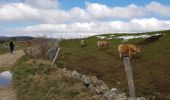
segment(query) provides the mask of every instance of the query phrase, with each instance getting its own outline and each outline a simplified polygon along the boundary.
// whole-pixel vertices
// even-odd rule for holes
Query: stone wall
[[[143,97],[140,97],[130,98],[126,96],[125,92],[122,91],[116,88],[111,88],[110,90],[106,83],[102,80],[100,80],[95,76],[91,76],[83,75],[77,72],[76,70],[72,71],[68,70],[65,68],[60,68],[58,69],[64,71],[64,72],[66,75],[67,76],[75,78],[78,80],[82,81],[89,89],[92,94],[99,96],[103,98],[103,100],[147,100]]]

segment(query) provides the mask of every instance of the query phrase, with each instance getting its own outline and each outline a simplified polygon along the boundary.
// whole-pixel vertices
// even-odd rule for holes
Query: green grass
[[[9,52],[9,50],[7,46],[5,47],[4,48],[4,44],[0,44],[0,54],[3,54]]]
[[[53,67],[44,61],[42,60],[40,63],[38,59],[33,59],[33,61],[29,63],[28,64],[28,60],[30,60],[30,57],[26,56],[24,56],[16,63],[15,68],[14,66],[12,70],[13,74],[13,84],[17,94],[17,100],[95,100],[97,99],[92,99],[92,96],[89,92],[88,94],[88,89],[86,88],[84,84],[77,80],[67,76],[65,76],[63,71],[59,70],[55,67]]]
[[[104,80],[110,87],[116,87],[120,88],[125,89],[126,92],[128,92],[127,83],[125,72],[125,71],[122,60],[120,60],[118,55],[117,46],[122,43],[120,39],[114,39],[110,40],[112,44],[110,48],[104,49],[97,49],[96,46],[96,42],[100,39],[97,39],[95,35],[86,39],[87,45],[85,48],[81,48],[80,45],[80,40],[78,39],[64,40],[61,42],[61,50],[59,58],[57,65],[61,67],[67,67],[72,70],[77,70],[82,73],[87,74],[91,74],[95,75],[100,79]],[[142,33],[145,34],[149,34],[164,33],[167,35],[162,36],[159,40],[153,43],[151,43],[147,45],[142,48],[142,52],[132,58],[131,62],[133,69],[134,78],[137,95],[140,96],[150,97],[155,96],[158,100],[162,99],[170,99],[170,84],[170,72],[169,74],[170,68],[170,31],[162,31],[158,32],[154,32]],[[145,39],[133,39],[126,42],[127,43],[137,43]],[[121,36],[126,35],[128,34],[115,34],[115,36]],[[102,35],[108,37],[112,34],[105,34],[107,35]],[[122,83],[118,86],[116,83],[118,82]],[[137,35],[139,34],[135,34],[133,35]]]

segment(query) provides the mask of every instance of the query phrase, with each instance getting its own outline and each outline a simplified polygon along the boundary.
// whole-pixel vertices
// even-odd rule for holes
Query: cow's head
[[[132,54],[135,54],[140,52],[141,51],[140,46],[135,46],[137,47],[132,48]]]

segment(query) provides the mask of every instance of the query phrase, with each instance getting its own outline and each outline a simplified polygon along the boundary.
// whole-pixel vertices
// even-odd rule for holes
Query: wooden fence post
[[[129,57],[124,57],[123,61],[124,63],[126,73],[128,84],[129,91],[130,97],[135,97],[135,89],[133,80],[132,67],[131,66]]]
[[[60,50],[60,48],[58,48],[58,49],[55,56],[53,60],[52,65],[53,66],[55,61],[56,61],[57,58]]]

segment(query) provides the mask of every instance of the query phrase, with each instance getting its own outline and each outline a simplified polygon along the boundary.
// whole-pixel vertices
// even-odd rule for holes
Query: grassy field
[[[9,50],[8,46],[4,44],[0,44],[0,54],[3,54],[9,52]]]
[[[60,70],[59,70],[55,67],[51,67],[51,63],[50,62],[35,58],[33,59],[27,56],[23,56],[16,64],[13,68],[12,70],[13,74],[13,83],[15,90],[16,88],[17,100],[99,100],[92,97],[92,94],[89,93],[87,88],[84,84],[77,80],[72,78],[72,77],[65,76],[64,72]]]
[[[87,46],[83,48],[80,47],[80,39],[63,40],[61,43],[61,50],[59,58],[57,65],[60,67],[66,67],[72,70],[77,70],[82,73],[85,74],[90,74],[95,75],[100,79],[104,80],[110,87],[117,87],[123,89],[127,92],[128,92],[127,86],[127,82],[125,74],[125,71],[122,60],[120,60],[117,49],[117,46],[122,43],[122,39],[111,39],[111,45],[109,48],[103,49],[97,49],[96,44],[96,42],[101,39],[96,38],[96,36],[91,36],[93,37],[86,38]],[[170,31],[162,31],[158,32],[143,33],[143,35],[146,34],[152,35],[158,33],[164,33],[164,34],[159,40],[149,44],[145,45],[144,46],[141,53],[135,56],[131,59],[131,65],[132,63],[135,84],[137,95],[138,96],[152,97],[155,96],[157,100],[166,100],[170,99],[170,44]],[[124,43],[136,43],[140,42],[145,39],[139,38],[141,39],[132,39]],[[115,34],[115,37],[120,36],[124,36],[128,34]],[[107,34],[105,35],[99,35],[101,36],[110,37],[111,34]],[[140,35],[138,34],[130,34],[133,35]],[[116,84],[120,82],[120,85]]]

